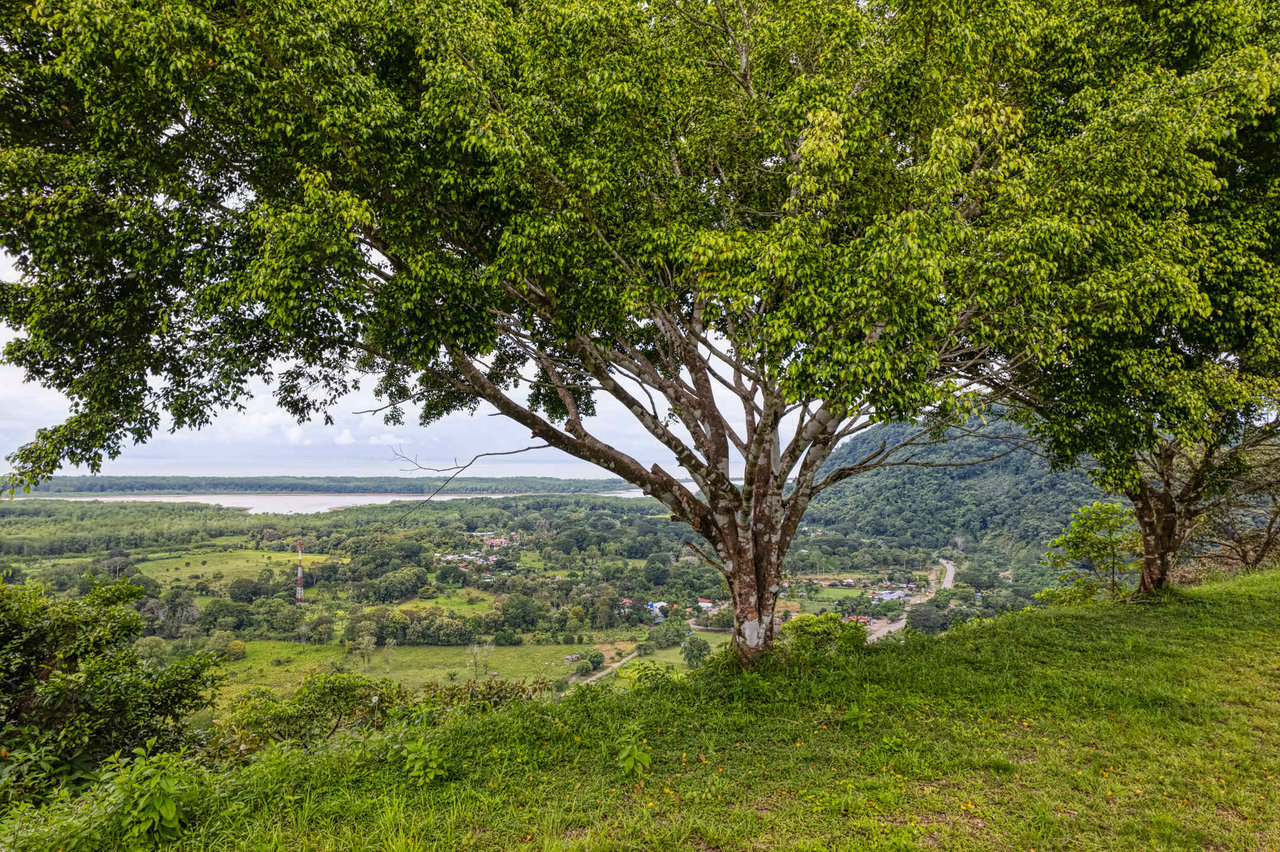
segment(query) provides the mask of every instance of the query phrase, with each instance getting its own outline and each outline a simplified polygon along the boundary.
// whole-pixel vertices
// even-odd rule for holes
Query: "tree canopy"
[[[413,409],[422,423],[484,403],[528,428],[536,441],[594,462],[657,498],[711,545],[694,549],[723,570],[734,596],[737,647],[745,660],[769,643],[783,558],[810,498],[824,488],[874,466],[911,462],[911,446],[887,446],[818,476],[835,445],[879,419],[964,416],[994,387],[1085,409],[1100,394],[1125,400],[1138,441],[1157,412],[1209,402],[1194,393],[1129,399],[1135,375],[1155,386],[1163,366],[1204,327],[1207,357],[1179,374],[1178,388],[1198,387],[1220,347],[1222,308],[1243,354],[1252,332],[1274,318],[1274,222],[1273,157],[1277,61],[1274,3],[1219,0],[1164,5],[1106,0],[891,0],[871,3],[546,0],[215,2],[211,0],[52,0],[6,13],[0,100],[0,245],[17,257],[21,280],[0,287],[0,317],[22,331],[4,357],[73,399],[73,413],[13,456],[19,480],[40,480],[66,461],[91,466],[162,427],[198,427],[244,399],[255,377],[271,381],[279,404],[301,419],[321,415],[360,380],[375,382],[393,421]],[[590,419],[600,394],[626,409],[694,482],[618,450]]]

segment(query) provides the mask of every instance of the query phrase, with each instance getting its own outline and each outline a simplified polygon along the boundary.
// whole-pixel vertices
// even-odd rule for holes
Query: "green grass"
[[[797,599],[803,612],[810,613],[817,613],[823,610],[836,611],[838,603],[841,599],[863,595],[866,591],[858,588],[834,587],[825,587],[810,597]]]
[[[425,738],[449,772],[445,779],[421,787],[412,783],[389,745],[341,738],[315,750],[278,750],[239,768],[190,772],[191,820],[177,849],[792,850],[1272,850],[1280,847],[1280,571],[1173,594],[1162,602],[1035,611],[969,625],[943,636],[887,640],[845,657],[737,674],[712,668],[633,691],[616,684],[579,688],[559,703],[530,702],[492,713],[457,716],[441,726],[388,734]],[[624,775],[617,755],[634,741],[653,761],[642,779]]]
[[[254,640],[246,643],[247,658],[227,665],[230,678],[220,694],[224,702],[252,687],[292,689],[312,670],[330,671],[334,665],[342,665],[349,671],[360,673],[365,669],[359,657],[349,656],[339,645],[309,646],[284,641]],[[457,680],[464,681],[475,676],[468,647],[398,646],[388,655],[382,647],[376,651],[368,667],[368,675],[395,679],[413,689],[429,682],[446,682],[451,671]],[[495,671],[503,679],[561,678],[568,675],[573,667],[563,658],[589,646],[526,645],[494,648],[479,676]]]
[[[236,579],[243,578],[255,579],[265,567],[277,572],[281,567],[292,569],[297,565],[297,553],[265,552],[245,549],[226,551],[217,550],[188,552],[175,557],[163,559],[149,559],[138,564],[140,572],[162,583],[185,582],[197,577],[212,581],[212,575],[218,571],[224,576],[218,582],[225,585]],[[303,564],[308,566],[327,560],[328,555],[303,553]]]
[[[403,609],[422,609],[432,607],[439,607],[445,610],[453,610],[462,615],[476,615],[486,613],[493,609],[493,594],[478,590],[469,590],[443,594],[433,598],[424,600],[416,598],[401,604],[396,608]]]

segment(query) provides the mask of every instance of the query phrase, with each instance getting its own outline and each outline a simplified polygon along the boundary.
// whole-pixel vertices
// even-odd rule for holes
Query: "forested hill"
[[[234,477],[195,476],[58,476],[33,489],[33,493],[149,493],[153,494],[268,493],[358,493],[431,494],[445,485],[441,494],[530,494],[599,493],[625,489],[630,487],[621,479],[560,479],[548,477],[459,477],[446,484],[443,477]]]
[[[1058,534],[1075,508],[1104,496],[1081,470],[1053,471],[1046,460],[1028,450],[1017,450],[999,459],[974,466],[930,468],[918,467],[892,467],[857,475],[819,496],[809,509],[808,521],[850,535],[879,539],[888,546],[953,547],[959,537],[964,550],[1038,555],[1049,540]],[[960,438],[922,450],[917,458],[931,462],[962,462],[989,457],[1006,449],[1000,442],[975,438]],[[909,426],[889,425],[870,429],[839,446],[828,463],[828,468],[856,462],[887,440],[891,444],[908,434]],[[1007,423],[993,424],[992,434],[1009,434],[1014,429]]]

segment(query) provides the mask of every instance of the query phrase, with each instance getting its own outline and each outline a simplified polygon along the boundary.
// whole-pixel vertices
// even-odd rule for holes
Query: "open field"
[[[493,607],[493,595],[482,590],[467,590],[441,594],[435,598],[425,599],[416,598],[398,605],[397,608],[403,610],[436,607],[455,611],[461,615],[478,615],[491,611]]]
[[[1021,613],[959,629],[941,637],[890,641],[821,665],[739,675],[699,672],[650,690],[580,689],[561,704],[535,704],[456,720],[420,733],[442,754],[449,776],[429,786],[412,785],[394,761],[354,763],[350,747],[301,753],[242,771],[235,782],[197,782],[207,792],[180,848],[597,850],[602,849],[766,849],[1267,850],[1280,848],[1280,672],[1274,642],[1280,631],[1280,573],[1187,590],[1147,605],[1099,605]],[[652,761],[640,780],[624,776],[617,754],[633,741]],[[235,797],[286,783],[292,797],[260,796],[246,808]]]
[[[817,593],[806,598],[799,598],[800,610],[806,613],[817,613],[823,610],[835,611],[840,600],[846,598],[859,596],[865,594],[864,590],[856,588],[828,587],[820,589]]]
[[[163,583],[186,582],[196,579],[205,579],[213,582],[214,573],[221,573],[222,577],[218,582],[225,584],[240,578],[256,579],[265,567],[277,572],[282,568],[291,570],[296,568],[298,556],[295,552],[271,552],[243,549],[225,551],[217,550],[193,551],[169,558],[146,560],[138,564],[140,572]],[[307,554],[302,555],[304,567],[326,561],[329,557],[324,554]]]
[[[363,673],[366,669],[358,656],[348,654],[338,645],[309,646],[283,641],[255,640],[247,642],[248,658],[226,665],[231,676],[222,692],[223,700],[231,699],[252,687],[287,689],[295,687],[309,671],[327,671],[339,664],[349,671]],[[468,647],[398,646],[389,654],[380,647],[373,655],[366,671],[372,676],[389,677],[413,689],[431,681],[447,681],[451,672],[457,680],[468,680],[476,675]],[[480,678],[492,672],[505,679],[524,679],[545,678],[553,681],[571,673],[574,664],[565,662],[565,655],[584,653],[593,646],[527,645],[494,648],[486,663],[481,661]]]

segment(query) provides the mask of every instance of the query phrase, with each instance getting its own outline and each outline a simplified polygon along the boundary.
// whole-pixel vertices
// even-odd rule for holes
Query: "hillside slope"
[[[1176,593],[1159,603],[1029,611],[961,628],[941,637],[880,643],[852,655],[771,672],[650,678],[638,691],[584,688],[557,704],[536,702],[361,739],[336,739],[314,750],[275,747],[238,769],[207,769],[186,763],[177,785],[186,805],[180,849],[269,848],[297,850],[477,849],[1037,849],[1276,849],[1280,842],[1280,666],[1273,650],[1280,631],[1280,573],[1275,572]],[[114,825],[137,804],[112,792],[0,824],[12,848],[112,848]],[[422,785],[412,783],[392,742],[420,738],[441,757],[447,777]],[[626,776],[618,756],[630,742],[652,759],[642,780]]]
[[[1045,459],[1027,450],[1019,450],[992,461],[970,466],[938,467],[889,467],[857,475],[819,496],[810,507],[805,520],[849,535],[879,540],[890,546],[938,548],[958,545],[969,554],[998,555],[1004,563],[1034,561],[1043,553],[1049,540],[1059,534],[1075,508],[1104,497],[1082,470],[1054,471]],[[868,430],[840,445],[826,464],[828,469],[856,462],[887,441],[891,444],[908,436],[911,426],[887,425]],[[935,464],[968,462],[1001,453],[1007,446],[991,440],[960,438],[921,451],[917,459]],[[1012,425],[997,422],[990,427],[1001,435],[1015,431]]]

